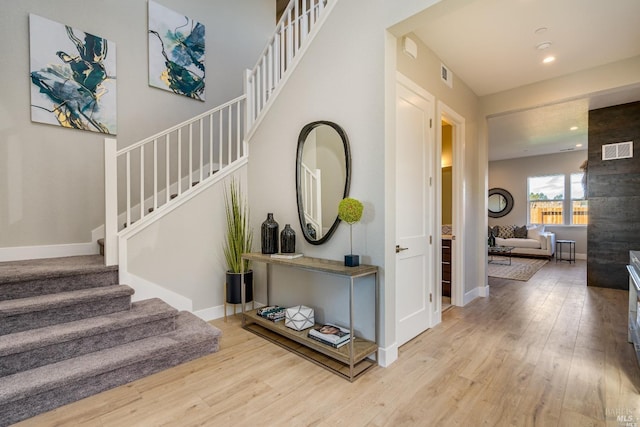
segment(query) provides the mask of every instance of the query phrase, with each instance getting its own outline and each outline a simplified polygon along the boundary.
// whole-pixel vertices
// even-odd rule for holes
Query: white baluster
[[[157,143],[157,139],[153,139],[153,159],[154,179],[153,202],[153,207],[156,211],[158,207],[158,162]]]
[[[165,179],[166,180],[165,185],[165,203],[168,203],[170,200],[170,135],[168,132],[165,139],[165,155],[166,159],[165,174],[166,174]]]
[[[178,169],[177,184],[177,192],[178,196],[182,194],[182,187],[181,183],[182,173],[182,160],[181,162],[182,154],[182,128],[178,129],[178,149],[177,164]]]
[[[140,148],[140,220],[144,217],[144,188],[145,181],[144,180],[144,169],[145,171],[144,162],[144,157],[145,147],[143,144]]]

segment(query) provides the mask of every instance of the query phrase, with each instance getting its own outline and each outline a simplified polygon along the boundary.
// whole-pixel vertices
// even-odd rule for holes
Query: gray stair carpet
[[[0,377],[67,359],[151,336],[162,334],[175,328],[175,317],[178,311],[159,299],[150,299],[133,303],[130,310],[22,332],[0,336]]]
[[[99,256],[76,256],[70,257],[26,261],[0,262],[0,301],[10,299],[22,298],[60,292],[71,291],[91,287],[106,286],[118,284],[118,266],[104,266],[104,259]]]
[[[132,288],[125,285],[115,285],[102,287],[23,298],[4,301],[0,301],[0,335],[24,331],[29,329],[42,327],[125,310],[129,310],[131,296],[134,292]]]
[[[134,291],[128,286],[118,284],[118,268],[102,266],[103,259],[90,256],[0,263],[0,427],[6,426],[24,419],[185,362],[218,351],[221,331],[188,312],[180,312],[158,299],[130,302]]]

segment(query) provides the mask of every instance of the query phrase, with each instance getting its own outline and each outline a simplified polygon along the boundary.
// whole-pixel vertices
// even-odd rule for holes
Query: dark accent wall
[[[589,223],[587,233],[588,244],[587,255],[587,285],[592,286],[621,289],[628,289],[628,277],[626,267],[629,260],[629,250],[640,250],[640,101],[616,106],[589,111],[588,152],[588,177]],[[607,144],[632,141],[634,158],[602,161],[602,146]]]

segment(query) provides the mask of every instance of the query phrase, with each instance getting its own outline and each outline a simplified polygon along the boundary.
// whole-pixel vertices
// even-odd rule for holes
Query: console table
[[[352,339],[345,345],[339,348],[335,348],[316,341],[307,336],[308,330],[298,331],[284,326],[284,322],[273,322],[258,315],[257,310],[245,311],[245,287],[243,282],[242,289],[242,327],[288,350],[293,352],[346,379],[353,381],[372,367],[377,365],[378,359],[378,268],[371,265],[361,265],[354,267],[345,267],[342,261],[338,261],[307,257],[291,259],[272,258],[269,254],[255,253],[244,253],[242,259],[266,264],[267,272],[267,298],[266,305],[271,305],[270,298],[270,269],[272,265],[306,270],[317,273],[328,274],[345,278],[349,286],[349,328]],[[374,279],[374,303],[375,341],[368,340],[355,336],[353,323],[354,307],[354,280],[372,275]],[[370,360],[371,354],[376,359]]]

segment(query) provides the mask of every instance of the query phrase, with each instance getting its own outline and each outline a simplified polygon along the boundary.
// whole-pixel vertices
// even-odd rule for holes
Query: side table
[[[575,246],[576,242],[573,240],[556,240],[556,253],[555,255],[556,259],[556,263],[560,261],[567,261],[570,263],[575,263]],[[569,248],[569,253],[568,258],[563,258],[563,246],[568,244]]]

